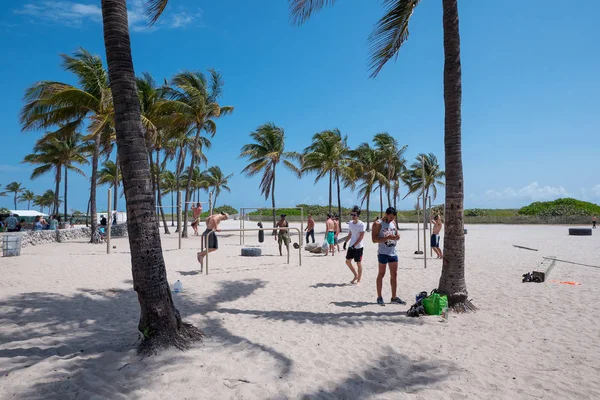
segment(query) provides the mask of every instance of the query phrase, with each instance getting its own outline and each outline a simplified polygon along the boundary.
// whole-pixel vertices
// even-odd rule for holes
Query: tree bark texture
[[[115,119],[117,150],[121,162],[127,214],[128,237],[130,245],[134,289],[137,293],[141,309],[141,313],[138,328],[145,338],[139,348],[141,353],[152,353],[162,347],[174,346],[181,349],[185,349],[191,340],[202,338],[202,333],[194,327],[183,323],[172,299],[166,273],[157,221],[154,196],[150,180],[149,159],[140,114],[141,114],[131,53],[126,0],[102,0],[102,9],[105,43],[109,75],[115,111]]]
[[[94,148],[92,156],[92,169],[90,181],[90,209],[91,219],[90,223],[91,227],[91,233],[90,243],[98,243],[98,235],[95,235],[97,227],[97,195],[96,197],[97,187],[98,163],[100,154],[101,134],[99,131],[94,137]]]
[[[52,211],[52,215],[55,215],[59,213],[59,195],[61,179],[62,170],[62,166],[60,165],[56,165],[55,187],[54,199],[54,203]],[[16,193],[15,195],[15,202],[16,202]],[[15,203],[15,207],[16,207],[16,203]]]
[[[446,179],[445,202],[445,220],[444,254],[442,272],[438,287],[441,292],[447,294],[450,306],[460,306],[468,303],[468,295],[465,279],[465,261],[464,212],[463,208],[464,196],[461,138],[461,108],[462,94],[460,48],[459,21],[457,0],[442,0],[443,10],[444,52],[445,59],[444,68],[445,137],[445,167]]]

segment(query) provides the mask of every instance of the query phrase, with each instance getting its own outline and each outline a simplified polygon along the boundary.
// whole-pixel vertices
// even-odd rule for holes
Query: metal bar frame
[[[206,247],[207,251],[205,258],[205,264],[202,266],[206,266],[206,270],[205,274],[208,275],[209,259],[208,243],[208,239],[209,235],[218,233],[212,228],[206,235],[201,237],[201,251],[202,253]],[[242,231],[254,231],[254,232],[271,230],[274,228],[249,228]],[[299,266],[302,266],[302,260],[301,256],[302,246],[298,246],[298,254]],[[284,227],[277,229],[290,230],[296,230],[300,236],[300,232],[299,228],[293,227]],[[229,232],[235,232],[240,231],[237,229],[227,229],[223,230],[218,231],[222,233]],[[290,256],[289,245],[287,248],[287,264],[290,264]]]
[[[244,240],[243,229],[245,229],[245,222],[244,217],[245,215],[244,210],[255,210],[259,211],[264,210],[273,210],[273,209],[277,210],[279,208],[267,207],[241,207],[240,210],[240,245],[244,245]],[[299,209],[301,212],[301,229],[300,227],[301,232],[299,235],[299,244],[301,248],[303,245],[304,223],[303,225],[304,211],[303,207],[284,207],[290,209]],[[268,228],[271,229],[277,229],[275,228]]]
[[[107,224],[106,241],[107,245],[107,254],[110,254],[111,252],[110,239],[111,241],[111,227],[112,223],[111,206],[111,195],[112,191],[109,187],[108,192],[108,198],[107,215],[108,219]]]

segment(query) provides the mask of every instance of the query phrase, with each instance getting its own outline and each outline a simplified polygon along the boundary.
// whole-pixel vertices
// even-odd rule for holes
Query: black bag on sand
[[[261,243],[265,242],[264,241],[264,231],[259,231],[258,234],[258,241]],[[259,228],[263,228],[263,226],[262,222],[258,222],[258,224],[257,224]]]

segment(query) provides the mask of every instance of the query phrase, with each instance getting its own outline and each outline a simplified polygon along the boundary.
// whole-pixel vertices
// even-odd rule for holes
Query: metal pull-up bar
[[[202,236],[201,243],[201,250],[202,252],[206,247],[207,251],[205,258],[206,274],[208,276],[209,257],[208,246],[208,239],[209,235],[218,233],[212,229],[206,234]],[[241,230],[237,229],[233,229],[219,230],[220,233],[245,231],[255,231],[253,232],[262,231],[266,231],[274,229],[272,228],[254,228],[250,229],[245,229]],[[294,230],[298,232],[299,236],[301,236],[300,230],[295,227],[283,227],[277,229],[284,230]],[[301,266],[301,256],[302,246],[298,246],[298,254],[299,266]],[[291,263],[290,262],[290,256],[289,245],[285,247],[287,247],[287,264]]]
[[[263,210],[276,210],[279,208],[259,207],[241,207],[240,212],[240,245],[244,245],[244,237],[243,232],[245,232],[245,210],[255,210],[260,212]],[[299,209],[301,212],[301,226],[300,231],[301,229],[301,234],[299,234],[299,244],[302,248],[303,244],[304,224],[303,225],[304,212],[303,207],[288,207],[288,209]],[[274,230],[279,228],[275,227],[274,228],[264,229],[267,230]],[[262,213],[259,214],[262,220]]]

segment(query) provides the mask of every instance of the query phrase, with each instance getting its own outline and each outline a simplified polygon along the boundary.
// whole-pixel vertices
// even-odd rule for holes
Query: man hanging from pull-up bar
[[[191,224],[191,225],[194,231],[194,235],[198,237],[198,228],[200,216],[203,210],[202,206],[200,202],[198,202],[196,207],[195,208],[192,204],[193,220]]]
[[[215,252],[218,248],[218,241],[215,231],[216,232],[220,232],[219,226],[220,222],[228,219],[228,214],[224,213],[209,216],[206,220],[206,230],[203,232],[202,237],[203,242],[207,244],[206,249],[203,251],[197,253],[197,258],[202,267],[204,258],[209,252]],[[211,232],[214,230],[215,232]]]

